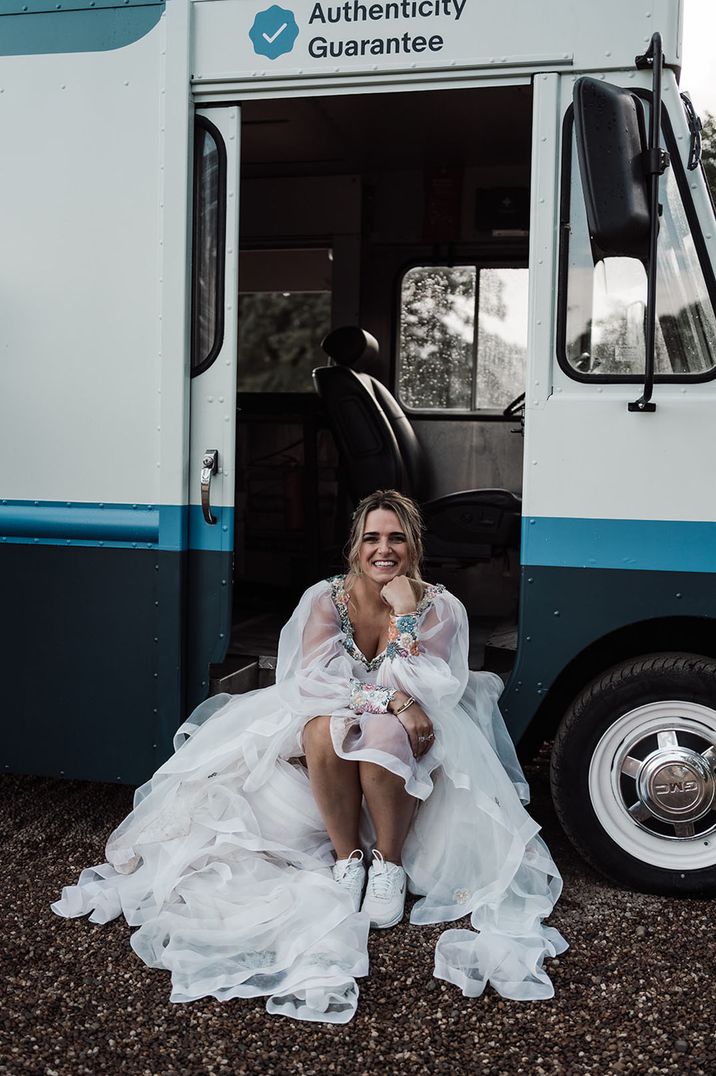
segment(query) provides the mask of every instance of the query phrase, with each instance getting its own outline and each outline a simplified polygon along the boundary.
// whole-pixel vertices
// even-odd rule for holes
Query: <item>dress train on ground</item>
[[[331,879],[333,852],[313,795],[303,759],[302,731],[310,718],[329,713],[334,749],[343,758],[376,763],[399,775],[419,804],[402,854],[411,892],[418,895],[409,919],[415,924],[453,922],[469,915],[472,929],[445,929],[436,946],[434,973],[474,998],[489,983],[505,997],[521,1000],[551,997],[554,992],[542,962],[568,947],[557,929],[543,925],[561,891],[561,876],[525,807],[528,789],[497,705],[502,683],[493,673],[467,673],[467,617],[460,602],[440,587],[428,587],[414,617],[394,618],[386,651],[367,662],[353,639],[342,576],[310,587],[281,635],[276,686],[238,696],[217,696],[200,705],[176,733],[174,754],[135,795],[134,809],[109,838],[105,863],[82,871],[78,884],[65,888],[53,911],[68,918],[87,914],[98,924],[122,915],[135,930],[130,943],[145,964],[171,972],[171,1001],[266,996],[266,1010],[298,1019],[342,1023],[351,1019],[359,999],[356,980],[368,973],[368,916],[353,911],[351,897]],[[416,761],[402,724],[384,709],[390,688],[414,694],[432,720],[436,739],[428,754]],[[360,839],[368,852],[373,831],[365,811]]]

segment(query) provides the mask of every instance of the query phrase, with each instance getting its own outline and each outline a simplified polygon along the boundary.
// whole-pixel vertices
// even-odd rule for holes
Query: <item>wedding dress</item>
[[[368,915],[353,912],[350,895],[331,879],[333,852],[311,790],[301,745],[304,724],[314,716],[328,714],[334,748],[342,758],[374,762],[399,775],[419,803],[402,854],[411,892],[419,896],[410,913],[411,924],[452,922],[470,914],[473,929],[446,929],[437,941],[434,974],[475,998],[489,982],[504,998],[535,999],[554,995],[542,962],[567,948],[558,930],[543,925],[561,891],[561,877],[533,821],[523,808],[529,791],[496,703],[503,684],[493,673],[468,673],[468,623],[463,605],[443,587],[428,586],[414,616],[392,618],[387,649],[368,662],[355,643],[342,576],[309,587],[280,636],[276,685],[238,696],[221,695],[204,701],[177,731],[174,754],[135,795],[134,809],[109,838],[105,863],[83,871],[76,886],[66,887],[52,910],[67,918],[89,913],[93,922],[104,923],[122,914],[135,930],[130,943],[144,963],[172,972],[172,1001],[267,996],[267,1011],[305,1020],[344,1023],[355,1013],[359,978],[367,974]],[[387,687],[415,695],[433,723],[435,739],[429,752],[416,761],[403,726],[386,709]],[[365,810],[360,838],[368,851],[373,833]]]

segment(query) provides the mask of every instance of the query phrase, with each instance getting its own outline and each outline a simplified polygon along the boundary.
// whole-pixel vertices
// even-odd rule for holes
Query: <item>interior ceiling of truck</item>
[[[327,174],[441,165],[524,166],[530,162],[531,90],[529,86],[506,87],[312,97],[248,102],[242,105],[242,169],[245,177]]]

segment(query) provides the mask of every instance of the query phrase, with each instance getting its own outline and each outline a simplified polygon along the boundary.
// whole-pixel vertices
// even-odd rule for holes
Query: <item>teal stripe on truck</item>
[[[0,0],[0,55],[30,55],[110,51],[124,47],[142,38],[156,26],[165,8],[164,0],[74,0],[63,0],[57,3],[50,3],[45,0]]]
[[[703,521],[653,520],[547,517],[527,515],[522,521],[521,562],[526,566],[562,567],[651,571],[716,572],[716,522]]]
[[[0,504],[0,542],[18,544],[37,544],[136,547],[176,551],[192,548],[205,551],[230,551],[233,547],[234,509],[227,507],[211,507],[218,523],[211,525],[205,523],[200,506],[188,506],[55,501],[26,501],[5,499]]]

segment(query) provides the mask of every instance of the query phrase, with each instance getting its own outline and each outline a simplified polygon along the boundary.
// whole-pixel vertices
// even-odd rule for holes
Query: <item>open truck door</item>
[[[8,50],[23,54],[3,58],[3,132],[11,151],[2,174],[0,287],[3,303],[3,386],[0,454],[5,462],[0,519],[4,609],[0,643],[5,721],[3,766],[9,771],[133,782],[144,781],[171,750],[171,738],[205,676],[187,674],[187,658],[205,669],[220,642],[225,613],[214,598],[202,604],[201,574],[229,571],[233,486],[227,496],[219,474],[212,476],[211,503],[219,524],[204,524],[201,506],[201,477],[204,449],[218,449],[219,467],[232,458],[234,421],[231,391],[223,408],[221,383],[233,374],[226,357],[190,382],[189,355],[192,120],[189,93],[189,3],[176,0],[164,10],[164,4],[38,14],[15,22]],[[193,638],[184,637],[186,610],[193,611]],[[191,451],[189,429],[192,382],[195,408]],[[232,337],[230,309],[223,340]],[[27,115],[42,117],[41,130]],[[220,242],[222,257],[233,244]]]

